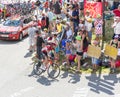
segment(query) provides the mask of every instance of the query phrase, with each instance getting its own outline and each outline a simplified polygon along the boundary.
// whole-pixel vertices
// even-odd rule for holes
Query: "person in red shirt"
[[[120,17],[120,4],[119,4],[117,9],[113,10],[113,12],[115,15],[116,16]]]
[[[47,0],[46,1],[44,4],[45,12],[49,11],[48,10],[49,5],[49,1]]]

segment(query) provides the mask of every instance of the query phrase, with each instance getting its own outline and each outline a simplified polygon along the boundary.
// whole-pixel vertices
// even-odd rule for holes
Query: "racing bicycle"
[[[46,71],[47,71],[48,76],[53,79],[57,78],[60,74],[60,68],[58,64],[56,64],[58,63],[54,61],[58,59],[53,58],[55,57],[50,57],[48,61],[48,65],[47,66],[45,65],[43,59],[44,61],[44,58],[40,59],[36,58],[36,60],[34,60],[33,71],[36,75],[40,75]],[[44,56],[43,53],[42,55]]]

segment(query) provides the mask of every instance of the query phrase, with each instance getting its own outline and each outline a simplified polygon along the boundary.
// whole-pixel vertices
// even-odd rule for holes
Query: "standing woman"
[[[111,40],[110,45],[118,49],[119,41],[118,42],[119,36],[117,35],[115,35],[113,40]],[[110,58],[111,65],[110,72],[111,73],[116,73],[116,68],[115,64],[116,60],[112,58]]]
[[[79,36],[76,36],[76,44],[73,45],[75,46],[77,51],[76,50],[76,55],[78,63],[77,69],[76,72],[79,73],[80,71],[81,62],[80,61],[82,57],[83,53],[83,45],[84,35],[81,39],[81,36],[77,35]]]

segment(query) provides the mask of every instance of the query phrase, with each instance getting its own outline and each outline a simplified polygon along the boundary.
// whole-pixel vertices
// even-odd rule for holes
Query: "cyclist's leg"
[[[41,47],[37,46],[37,55],[40,60],[42,58],[41,54],[42,56]]]

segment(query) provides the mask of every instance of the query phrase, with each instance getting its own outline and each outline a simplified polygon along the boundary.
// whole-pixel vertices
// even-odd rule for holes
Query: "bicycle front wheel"
[[[60,68],[57,64],[53,63],[51,66],[50,64],[47,70],[47,74],[48,72],[49,77],[54,79],[58,77],[60,74]]]
[[[33,67],[33,70],[34,74],[39,75],[40,75],[44,72],[43,71],[41,68],[41,63],[40,62],[36,62]]]

